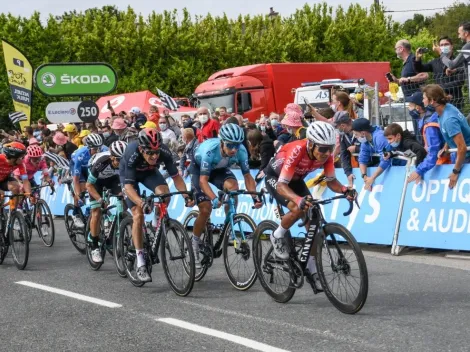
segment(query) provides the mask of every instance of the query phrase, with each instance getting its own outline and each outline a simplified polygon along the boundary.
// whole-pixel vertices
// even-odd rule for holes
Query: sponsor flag
[[[26,117],[20,124],[21,128],[29,125],[31,116],[32,100],[33,68],[26,56],[19,51],[15,46],[4,40],[2,40],[2,44],[9,84],[14,106],[16,112],[22,112]]]
[[[51,161],[53,161],[59,168],[68,169],[69,169],[69,161],[63,157],[53,153],[49,152],[45,152],[44,155],[45,157]]]
[[[157,93],[159,96],[163,104],[166,108],[170,110],[177,111],[178,109],[178,105],[174,99],[164,92],[157,88]]]
[[[15,124],[21,121],[27,121],[28,119],[25,113],[21,112],[14,112],[9,114],[9,118],[12,124]]]

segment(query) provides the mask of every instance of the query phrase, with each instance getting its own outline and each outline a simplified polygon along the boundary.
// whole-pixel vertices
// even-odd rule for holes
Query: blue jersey
[[[89,149],[86,147],[81,147],[74,152],[71,157],[71,172],[72,176],[80,176],[83,172],[87,173],[91,156]],[[100,152],[108,151],[108,147],[102,146],[99,151]]]
[[[212,170],[227,168],[234,164],[238,164],[240,167],[243,175],[249,173],[248,154],[245,147],[241,144],[237,153],[232,157],[222,156],[221,151],[221,140],[218,138],[211,138],[200,144],[195,153],[194,158],[195,166],[200,169],[200,175],[210,176]]]
[[[457,148],[457,146],[453,139],[457,135],[461,132],[467,146],[470,146],[470,127],[465,117],[456,107],[451,104],[446,104],[442,114],[439,118],[439,122],[442,134],[446,143],[448,144],[449,148]],[[470,157],[470,151],[466,152],[466,157]]]

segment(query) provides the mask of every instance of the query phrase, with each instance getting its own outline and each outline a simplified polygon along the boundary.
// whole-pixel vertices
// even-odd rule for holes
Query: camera
[[[429,51],[429,49],[427,48],[418,48],[418,53],[422,54],[430,52]]]

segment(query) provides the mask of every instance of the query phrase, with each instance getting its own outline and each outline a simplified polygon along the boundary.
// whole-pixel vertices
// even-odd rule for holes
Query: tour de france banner
[[[28,120],[20,122],[21,127],[27,126],[30,124],[32,101],[33,68],[28,59],[15,46],[4,40],[2,40],[2,44],[9,84],[14,106],[16,112],[23,112],[26,116]]]
[[[464,165],[456,186],[452,189],[449,188],[449,181],[448,177],[452,172],[454,165],[444,165],[436,166],[426,174],[422,183],[418,185],[413,183],[408,186],[404,204],[398,240],[398,245],[457,250],[470,250],[470,165]]]

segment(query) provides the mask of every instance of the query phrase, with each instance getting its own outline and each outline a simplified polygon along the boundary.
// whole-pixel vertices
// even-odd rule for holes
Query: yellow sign
[[[27,117],[27,121],[20,122],[21,128],[31,125],[30,124],[32,101],[33,68],[28,60],[15,46],[2,39],[2,43],[8,79],[13,100],[14,107],[16,112],[23,112]]]

